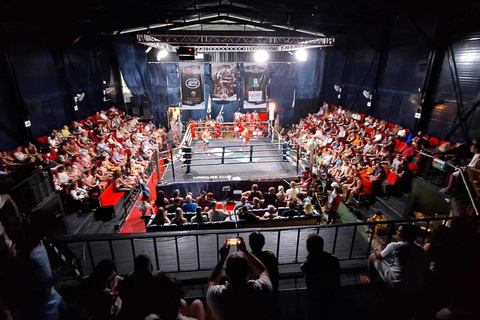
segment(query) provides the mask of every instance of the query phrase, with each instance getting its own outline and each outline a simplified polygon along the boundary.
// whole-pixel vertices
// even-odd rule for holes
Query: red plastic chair
[[[438,146],[439,142],[439,139],[435,137],[431,137],[429,140],[430,145],[431,147],[435,147]]]
[[[412,173],[412,174],[416,175],[417,174],[419,170],[419,166],[417,164],[413,163],[409,163],[408,168]]]
[[[404,147],[406,144],[406,143],[402,141],[402,143],[401,141],[395,149],[395,151],[401,152]]]

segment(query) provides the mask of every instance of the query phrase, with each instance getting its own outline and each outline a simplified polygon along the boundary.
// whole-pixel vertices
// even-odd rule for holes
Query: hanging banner
[[[186,110],[205,109],[204,94],[204,84],[203,79],[204,69],[202,64],[183,63],[179,63],[179,71],[181,83],[182,101],[182,109]]]
[[[221,100],[224,101],[237,101],[236,84],[236,64],[222,63],[212,63],[212,77],[214,85],[212,96],[212,100],[217,101]]]
[[[257,109],[266,108],[266,87],[268,82],[267,75],[267,64],[251,63],[244,63],[245,71],[245,94],[244,109]]]

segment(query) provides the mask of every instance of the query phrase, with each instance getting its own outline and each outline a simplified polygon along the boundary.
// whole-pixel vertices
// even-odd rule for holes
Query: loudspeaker
[[[140,117],[141,116],[141,112],[140,108],[141,102],[139,97],[137,96],[132,96],[130,99],[130,106],[131,108],[132,116],[136,117]]]
[[[141,116],[146,117],[151,117],[151,104],[149,96],[143,95],[145,96],[141,96]]]
[[[94,214],[96,220],[108,221],[114,218],[115,217],[114,206],[100,206],[102,207],[98,207]]]

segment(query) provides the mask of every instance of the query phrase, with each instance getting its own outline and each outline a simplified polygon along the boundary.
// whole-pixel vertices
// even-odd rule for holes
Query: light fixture
[[[152,47],[148,47],[145,52],[145,53],[149,53],[152,49]]]
[[[81,93],[80,95],[80,93],[75,96],[74,97],[74,111],[78,111],[78,102],[83,100],[85,96],[85,93]]]
[[[367,103],[367,107],[371,107],[372,103],[373,96],[373,92],[371,91],[363,90],[363,94],[365,98],[369,99],[369,101]]]
[[[365,98],[370,99],[372,98],[372,93],[366,90],[363,90],[363,94]]]
[[[159,61],[167,56],[169,55],[167,54],[169,54],[167,50],[163,49],[162,50],[161,49],[157,55],[157,60],[159,60]]]
[[[307,51],[304,49],[300,49],[295,52],[295,55],[298,61],[306,61],[307,59],[307,55],[308,57]]]
[[[259,50],[255,52],[254,56],[254,60],[257,62],[263,62],[267,61],[269,56],[268,53],[264,50]]]
[[[338,93],[337,98],[340,99],[341,99],[342,86],[336,85],[334,85],[335,92],[336,90]]]
[[[269,120],[272,121],[274,120],[274,114],[276,107],[276,103],[272,101],[273,102],[269,102],[268,105],[269,116]]]

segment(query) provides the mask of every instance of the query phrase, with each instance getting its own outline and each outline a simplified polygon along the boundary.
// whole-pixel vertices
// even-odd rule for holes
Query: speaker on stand
[[[137,96],[132,96],[130,99],[131,115],[134,117],[139,117],[141,116],[141,112],[140,108],[141,102],[139,97]]]

